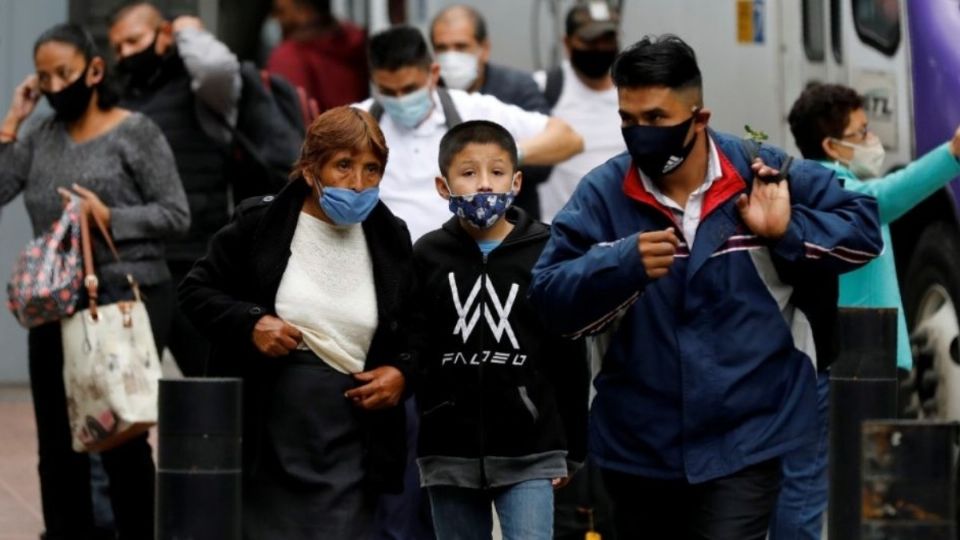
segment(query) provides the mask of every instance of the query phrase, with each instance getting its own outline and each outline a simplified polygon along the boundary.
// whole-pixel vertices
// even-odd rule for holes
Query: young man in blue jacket
[[[620,54],[613,67],[627,151],[587,174],[564,209],[555,217],[549,241],[533,272],[531,298],[552,325],[572,337],[601,332],[617,321],[596,385],[589,435],[590,456],[602,470],[614,503],[615,526],[620,538],[764,539],[780,486],[780,456],[804,444],[814,431],[816,410],[814,322],[796,304],[793,289],[810,290],[875,258],[883,246],[873,198],[843,190],[832,171],[800,159],[789,168],[789,181],[776,179],[777,170],[752,163],[741,139],[708,129],[711,111],[704,107],[700,72],[693,50],[676,36],[646,37]],[[786,157],[779,149],[763,146],[759,156],[772,167],[781,167]]]

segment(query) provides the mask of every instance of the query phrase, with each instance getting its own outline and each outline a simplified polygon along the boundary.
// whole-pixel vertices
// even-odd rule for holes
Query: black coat
[[[566,449],[570,461],[581,462],[585,459],[589,373],[584,344],[565,339],[545,326],[538,312],[526,298],[532,270],[549,237],[549,228],[517,208],[510,208],[506,216],[515,226],[501,244],[486,257],[455,217],[418,241],[414,249],[414,263],[419,281],[415,347],[419,370],[417,394],[422,413],[418,455],[477,459],[485,457],[515,458]]]
[[[277,195],[247,200],[237,206],[233,221],[213,236],[206,256],[198,261],[179,287],[180,306],[183,312],[214,345],[207,374],[219,376],[238,376],[244,378],[244,468],[247,475],[257,467],[265,434],[264,406],[278,362],[259,353],[252,341],[252,331],[257,321],[266,314],[275,314],[275,297],[290,256],[290,247],[304,200],[311,190],[302,180],[295,180]],[[368,352],[365,369],[388,365],[396,367],[407,377],[407,388],[412,386],[407,319],[413,292],[410,236],[404,223],[393,215],[381,202],[362,224],[373,266],[379,322]],[[379,411],[362,412],[365,435],[365,472],[368,488],[375,492],[395,492],[401,489],[406,455],[404,414],[402,405]]]

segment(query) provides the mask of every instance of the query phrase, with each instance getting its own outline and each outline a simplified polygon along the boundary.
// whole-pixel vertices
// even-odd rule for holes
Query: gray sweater
[[[111,211],[111,231],[122,261],[116,263],[98,232],[93,232],[95,265],[101,281],[110,284],[124,283],[127,272],[145,286],[171,279],[164,258],[163,239],[187,231],[190,218],[186,199],[171,150],[159,129],[151,120],[138,113],[133,113],[110,131],[83,143],[74,143],[62,122],[49,119],[43,121],[31,132],[17,142],[0,143],[0,205],[5,205],[22,192],[34,234],[38,236],[46,232],[63,212],[62,199],[55,189],[76,183],[95,192]]]

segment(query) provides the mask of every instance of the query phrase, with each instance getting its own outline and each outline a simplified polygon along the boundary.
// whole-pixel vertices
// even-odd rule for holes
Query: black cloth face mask
[[[570,48],[570,59],[572,66],[586,77],[592,79],[598,79],[607,75],[618,53],[616,50],[598,50]]]
[[[129,84],[139,87],[147,85],[160,68],[162,64],[163,57],[156,52],[156,45],[159,34],[159,29],[149,46],[143,50],[122,59],[117,62],[117,71],[127,78]]]
[[[89,67],[89,63],[77,79],[56,93],[48,92],[43,93],[51,107],[55,111],[57,119],[66,122],[74,121],[81,117],[88,107],[94,88],[86,84],[86,76]]]
[[[628,151],[637,167],[647,176],[652,179],[658,179],[678,168],[685,161],[692,149],[697,139],[696,135],[685,145],[685,139],[697,115],[696,111],[689,119],[679,124],[672,126],[653,126],[635,125],[622,128],[622,134]]]

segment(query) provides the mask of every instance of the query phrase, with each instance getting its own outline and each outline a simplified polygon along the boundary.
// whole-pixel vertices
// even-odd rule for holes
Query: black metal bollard
[[[856,540],[860,538],[861,491],[861,426],[864,420],[892,418],[897,417],[897,390],[896,361],[897,309],[881,309],[843,308],[838,313],[838,357],[831,369],[830,392],[830,482],[828,524],[829,539]]]
[[[241,411],[242,383],[240,379],[190,378],[177,380],[161,380],[159,398],[156,539],[161,540],[239,540],[241,536],[241,446],[242,426]]]
[[[862,494],[861,540],[957,540],[956,511],[955,443],[957,439],[957,424],[948,422],[891,420],[876,420],[863,423]]]

